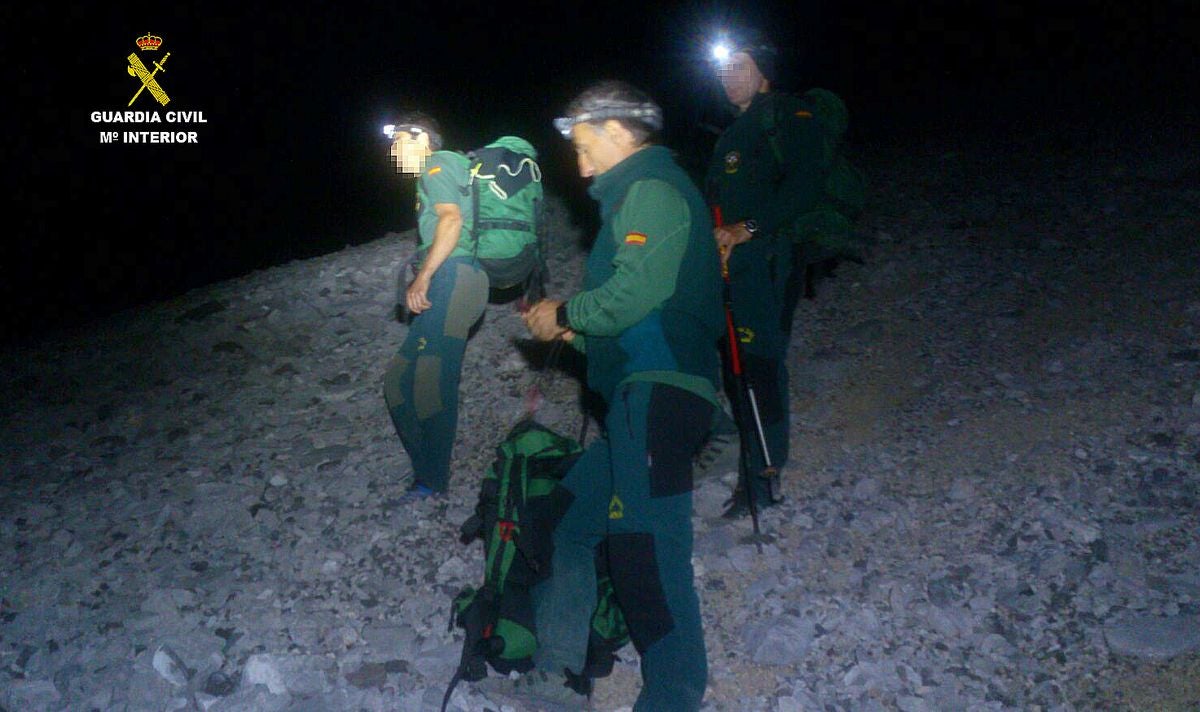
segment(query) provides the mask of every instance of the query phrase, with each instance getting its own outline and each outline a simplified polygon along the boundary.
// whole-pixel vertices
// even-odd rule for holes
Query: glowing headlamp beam
[[[425,133],[425,130],[420,127],[414,126],[399,126],[392,124],[383,125],[382,133],[390,139],[395,140],[397,133],[403,131],[408,132],[411,136],[415,137],[420,134]]]
[[[723,42],[717,42],[712,45],[711,50],[711,55],[714,61],[720,63],[724,63],[728,61],[731,55],[731,49],[727,43]]]

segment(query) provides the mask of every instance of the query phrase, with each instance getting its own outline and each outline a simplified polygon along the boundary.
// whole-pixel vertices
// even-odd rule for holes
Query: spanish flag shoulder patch
[[[808,119],[813,118],[813,114],[806,110],[800,110],[795,112],[795,116],[802,118]]]
[[[643,233],[635,232],[627,233],[624,240],[625,244],[642,245],[646,243],[647,236]]]
[[[431,176],[436,174],[442,171],[442,166],[434,166],[427,171],[427,175]]]

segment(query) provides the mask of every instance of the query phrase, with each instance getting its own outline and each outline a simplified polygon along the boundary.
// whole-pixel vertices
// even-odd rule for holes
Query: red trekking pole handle
[[[724,283],[723,297],[724,297],[727,334],[727,339],[729,344],[730,366],[733,373],[737,378],[742,376],[742,368],[736,328],[733,319],[728,265],[724,252],[727,248],[721,247],[721,270]],[[720,228],[723,224],[723,218],[721,209],[719,205],[712,206],[714,225]]]

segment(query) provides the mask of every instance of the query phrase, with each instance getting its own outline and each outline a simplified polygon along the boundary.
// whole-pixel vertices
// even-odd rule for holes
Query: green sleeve
[[[614,272],[605,282],[593,289],[576,294],[567,303],[568,320],[575,331],[596,336],[616,336],[648,315],[674,293],[678,272],[686,250],[691,229],[690,211],[682,195],[662,180],[644,180],[632,184],[614,218],[611,234],[600,238],[616,240],[617,248],[613,261]]]
[[[761,230],[767,234],[774,234],[781,228],[789,226],[800,216],[815,208],[821,197],[828,169],[820,124],[810,116],[799,116],[792,106],[778,107],[776,141],[781,154],[785,159],[785,176],[776,189],[775,199],[770,202],[764,214],[752,216],[758,221]]]
[[[449,203],[461,205],[463,198],[459,183],[460,178],[458,167],[445,157],[442,152],[435,152],[430,157],[420,178],[420,185],[425,197],[425,202],[430,206],[442,203]]]

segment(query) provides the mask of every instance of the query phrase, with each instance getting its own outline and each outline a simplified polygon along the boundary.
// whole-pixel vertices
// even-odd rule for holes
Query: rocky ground
[[[717,518],[732,476],[706,478],[696,490],[696,565],[712,671],[705,710],[1194,710],[1200,703],[1200,200],[1196,158],[1153,150],[1117,154],[1104,146],[931,144],[870,155],[876,202],[864,225],[877,243],[866,265],[846,265],[799,309],[791,354],[793,430],[786,503],[762,517],[769,540],[759,551],[746,537],[750,524]],[[447,629],[450,597],[481,577],[481,552],[456,541],[491,449],[523,411],[539,354],[518,343],[524,332],[510,305],[493,305],[468,349],[453,490],[443,501],[401,506],[407,462],[381,405],[380,377],[405,328],[390,318],[397,265],[413,250],[411,236],[391,235],[370,244],[248,275],[2,352],[0,485],[0,707],[6,710],[435,710],[460,654],[460,638]],[[560,373],[545,383],[541,419],[569,432],[580,426],[577,382]],[[628,709],[639,686],[635,652],[627,648],[613,676],[598,685],[596,709]],[[579,275],[578,235],[558,210],[553,292],[569,294]],[[450,702],[454,710],[496,709],[464,683]]]

